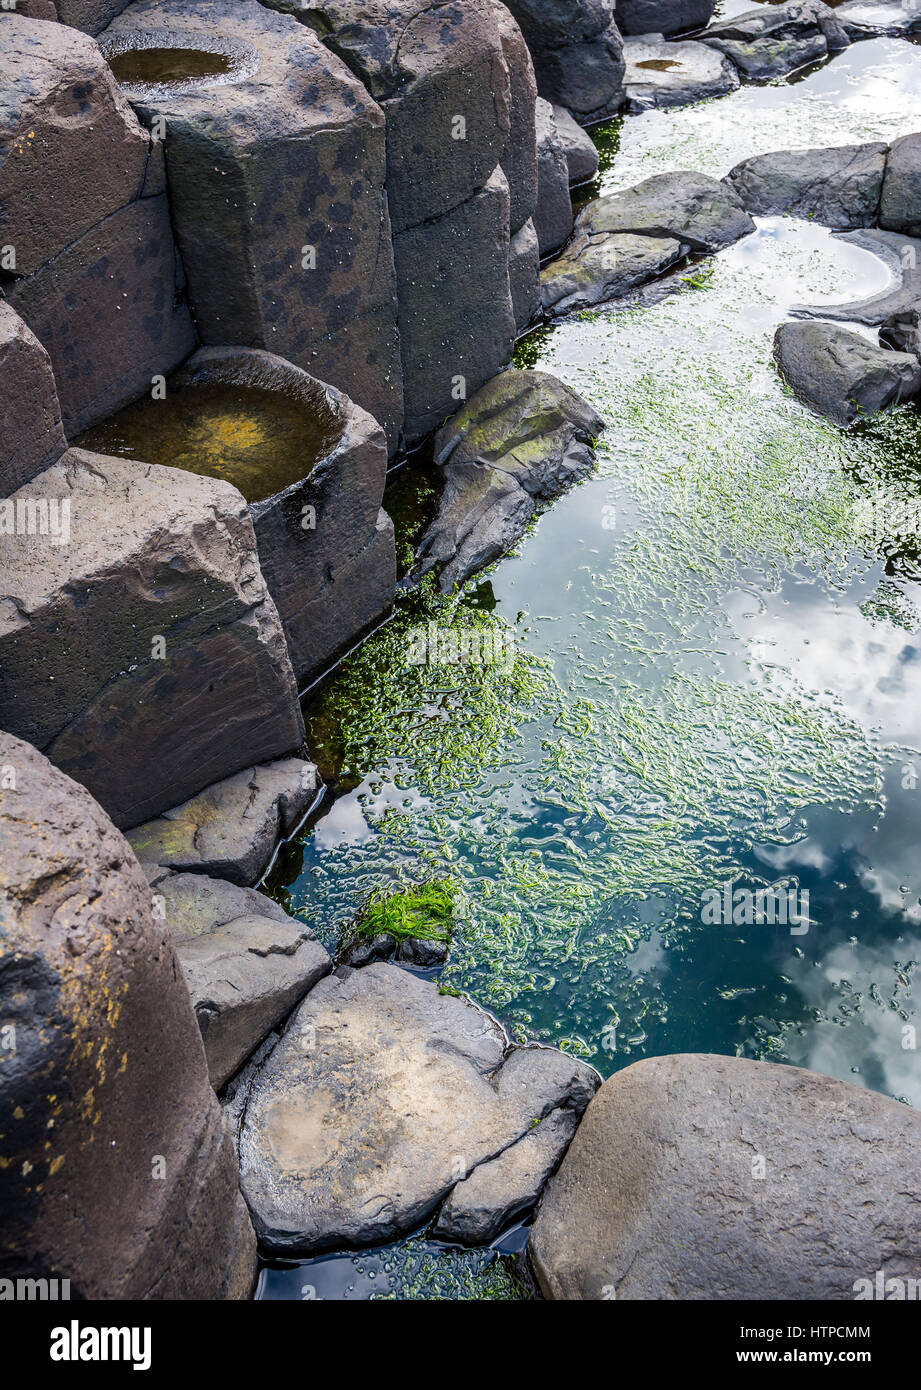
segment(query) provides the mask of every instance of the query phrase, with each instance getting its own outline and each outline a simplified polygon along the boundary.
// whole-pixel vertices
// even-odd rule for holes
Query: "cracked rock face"
[[[302,745],[303,729],[295,683],[278,616],[259,568],[251,517],[243,497],[226,483],[177,470],[72,449],[9,500],[27,529],[0,536],[0,723],[28,740],[93,793],[120,826],[138,825],[242,767],[288,754]]]
[[[323,785],[315,765],[302,759],[292,758],[249,768],[206,789],[185,803],[130,832],[128,840],[141,863],[218,876],[241,886],[254,885],[265,873],[280,838],[291,835],[315,800]]]
[[[677,1055],[638,1062],[608,1079],[591,1102],[562,1165],[545,1190],[528,1250],[544,1296],[555,1299],[813,1299],[854,1300],[857,1279],[873,1280],[875,1271],[915,1278],[921,1261],[921,1212],[916,1196],[921,1178],[921,1114],[888,1098],[800,1068],[710,1055]]]
[[[208,1081],[201,1041],[166,926],[153,915],[150,891],[129,846],[91,796],[26,743],[0,733],[0,762],[5,774],[0,800],[0,938],[3,1022],[15,1030],[14,1048],[6,1050],[0,1085],[0,1203],[4,1212],[3,1277],[44,1276],[52,1259],[54,1276],[70,1279],[73,1299],[248,1298],[255,1270],[255,1240],[239,1190],[233,1148]]]
[[[60,458],[67,446],[62,427],[60,403],[48,354],[27,326],[7,303],[0,301],[0,495],[7,496]]]
[[[494,378],[435,436],[435,459],[444,472],[444,486],[436,517],[421,540],[413,578],[440,567],[439,585],[445,593],[502,555],[522,537],[540,502],[551,500],[589,472],[593,465],[593,440],[604,430],[604,422],[580,396],[547,372],[511,370]]]
[[[541,300],[545,311],[553,317],[624,296],[636,287],[661,274],[684,256],[687,248],[673,238],[638,236],[627,233],[602,234],[591,237],[579,233],[566,248],[562,255],[545,268],[541,275]]]
[[[888,146],[878,143],[825,149],[813,149],[775,152],[741,161],[726,175],[726,182],[737,194],[744,207],[755,215],[786,214],[816,221],[833,229],[844,230],[864,227],[875,222],[880,200]]]
[[[329,956],[309,928],[263,894],[199,874],[153,871],[150,880],[157,909],[168,926],[202,1035],[211,1085],[216,1090],[223,1086],[281,1019],[332,966]]]
[[[389,964],[371,964],[357,971],[343,968],[314,987],[252,1081],[239,1141],[242,1185],[261,1239],[270,1250],[293,1253],[383,1243],[418,1227],[457,1182],[522,1139],[542,1118],[565,1107],[581,1112],[599,1082],[595,1071],[553,1048],[511,1048],[499,1024],[466,1000],[439,993],[435,986]]]
[[[653,237],[670,237],[685,243],[694,251],[714,251],[722,249],[755,230],[755,225],[734,189],[723,182],[695,172],[678,171],[654,176],[629,189],[597,199],[586,205],[576,220],[576,230],[591,237],[600,233],[627,232]]]
[[[855,333],[828,323],[816,322],[796,322],[781,325],[775,336],[775,358],[783,376],[797,397],[814,410],[842,426],[912,397],[921,390],[921,363],[914,355],[882,349]]]
[[[660,34],[653,34],[625,41],[624,56],[626,64],[625,81],[628,113],[634,114],[654,108],[688,104],[732,92],[740,86],[740,79],[735,66],[728,58],[711,47],[695,42],[670,43],[664,41]]]

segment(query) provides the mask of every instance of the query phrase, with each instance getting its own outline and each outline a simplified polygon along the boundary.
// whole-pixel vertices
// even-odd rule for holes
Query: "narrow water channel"
[[[911,987],[921,953],[921,582],[919,530],[921,413],[906,407],[843,434],[811,414],[783,388],[770,357],[774,330],[794,304],[850,301],[886,287],[883,263],[806,222],[762,218],[754,235],[688,273],[677,295],[621,313],[585,313],[523,341],[518,364],[546,367],[583,394],[607,421],[594,476],[544,513],[519,550],[451,599],[418,592],[307,706],[310,745],[342,793],[281,857],[269,889],[334,948],[342,928],[373,889],[437,877],[455,884],[463,910],[442,983],[490,1007],[511,1033],[568,1048],[606,1074],[647,1056],[701,1050],[794,1063],[921,1105],[921,1069],[910,1041],[917,1016]],[[692,109],[649,113],[621,124],[618,150],[598,182],[607,191],[680,166],[720,174],[748,154],[790,146],[891,138],[921,127],[921,47],[886,38],[856,45],[798,82],[748,89]],[[261,1296],[298,1298],[317,1286],[339,1297],[516,1297],[515,1285],[487,1253],[442,1252],[419,1239],[387,1252],[326,1258],[264,1272]],[[515,658],[504,665],[435,668],[410,662],[412,630],[422,623],[504,630]],[[781,883],[807,905],[804,929],[703,921],[705,895],[735,884],[755,889]]]

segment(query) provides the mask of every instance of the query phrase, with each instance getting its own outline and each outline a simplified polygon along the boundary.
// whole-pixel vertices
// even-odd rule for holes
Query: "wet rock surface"
[[[881,194],[888,147],[882,143],[824,149],[782,151],[751,158],[736,164],[725,179],[749,212],[758,215],[784,214],[817,221],[826,226],[843,230],[864,227],[875,222]]]
[[[604,427],[601,418],[579,396],[548,373],[534,370],[504,372],[488,384],[435,437],[435,459],[445,478],[437,515],[421,540],[412,577],[417,579],[437,567],[440,587],[446,592],[509,550],[522,535],[541,501],[551,500],[589,472],[593,465],[592,443]]]
[[[278,616],[259,569],[251,518],[243,497],[227,484],[185,472],[74,450],[13,495],[11,506],[43,507],[49,529],[0,535],[3,581],[0,603],[0,722],[37,746],[55,763],[89,788],[119,825],[138,825],[242,767],[286,755],[301,747],[303,728],[294,679]]]
[[[591,201],[576,218],[576,232],[592,237],[602,233],[630,233],[653,237],[669,237],[684,242],[694,251],[717,251],[755,230],[754,223],[733,188],[711,177],[692,172],[680,171],[654,176],[631,188]]]
[[[921,1114],[888,1098],[800,1068],[711,1055],[675,1055],[638,1062],[608,1079],[591,1103],[561,1167],[546,1187],[528,1249],[544,1295],[554,1299],[854,1299],[856,1279],[872,1280],[876,1270],[915,1277],[921,1255],[921,1220],[913,1194],[918,1184]]]
[[[263,894],[200,874],[150,870],[150,881],[157,910],[168,926],[202,1036],[212,1088],[221,1088],[311,987],[332,968],[328,954],[308,927]]]
[[[239,1190],[233,1149],[208,1082],[203,1047],[166,927],[153,915],[150,891],[128,845],[90,795],[24,742],[0,733],[0,761],[6,773],[0,798],[0,928],[4,1021],[15,1030],[15,1047],[6,1051],[0,1086],[4,1162],[0,1169],[5,1241],[0,1264],[4,1277],[66,1277],[74,1299],[247,1298],[255,1273],[255,1241]]]
[[[211,786],[181,805],[131,831],[127,837],[140,863],[217,876],[243,886],[255,884],[267,869],[279,840],[293,832],[317,798],[323,785],[315,765],[302,759],[292,758],[249,768]]]
[[[394,966],[373,963],[360,970],[341,969],[314,987],[251,1082],[240,1137],[241,1183],[265,1247],[285,1253],[382,1243],[419,1226],[457,1182],[522,1139],[539,1119],[565,1107],[581,1112],[598,1084],[597,1073],[564,1053],[544,1048],[511,1048],[496,1021],[464,999],[440,994],[436,986]]]
[[[636,287],[661,274],[682,258],[688,249],[675,239],[618,233],[601,233],[591,236],[579,233],[573,239],[560,256],[541,273],[541,301],[545,312],[554,317],[624,296]]]
[[[876,346],[860,335],[831,324],[816,322],[797,322],[781,325],[775,337],[775,357],[783,377],[797,396],[814,410],[842,426],[909,398],[921,391],[921,364],[916,357]]]
[[[650,34],[626,41],[624,45],[626,101],[627,113],[634,114],[654,108],[688,104],[727,94],[740,86],[740,78],[733,62],[714,48],[697,42],[666,42],[661,34]]]
[[[835,10],[836,16],[851,39],[860,39],[881,34],[898,35],[921,31],[921,16],[913,0],[849,0]]]
[[[767,81],[782,77],[849,45],[849,38],[835,10],[818,0],[789,0],[787,4],[762,6],[733,17],[730,21],[711,25],[701,37],[704,43],[719,50],[729,58],[747,81]]]
[[[9,305],[0,300],[0,495],[7,496],[58,460],[67,448],[61,421],[61,410],[49,356],[34,335]]]
[[[862,300],[827,305],[793,306],[791,310],[796,315],[877,325],[921,300],[921,241],[895,233],[872,228],[868,228],[840,234],[838,239],[871,252],[885,263],[892,276],[892,287]]]

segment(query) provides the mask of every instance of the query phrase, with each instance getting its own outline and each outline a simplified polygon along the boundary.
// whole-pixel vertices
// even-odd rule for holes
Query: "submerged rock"
[[[670,34],[703,28],[711,19],[715,6],[715,0],[615,0],[615,19],[623,35],[645,35],[655,32]]]
[[[292,833],[316,799],[323,785],[315,765],[302,759],[292,758],[249,768],[205,789],[187,802],[132,830],[127,837],[139,861],[177,870],[192,871],[228,879],[232,884],[254,885],[266,870],[280,839]]]
[[[522,537],[540,501],[551,500],[589,472],[593,463],[592,443],[605,427],[603,421],[585,401],[547,372],[510,370],[491,380],[435,437],[435,458],[444,473],[444,485],[437,515],[422,539],[412,577],[417,578],[440,566],[439,584],[445,593],[508,551]]]
[[[685,243],[694,251],[717,251],[755,230],[754,222],[743,207],[737,193],[725,183],[696,172],[678,171],[651,177],[630,188],[595,200],[586,205],[576,220],[576,231],[591,236],[601,233],[626,232],[653,237],[670,237]]]
[[[916,1278],[921,1261],[921,1213],[915,1195],[921,1182],[921,1114],[886,1097],[800,1068],[719,1056],[677,1054],[639,1062],[608,1078],[589,1106],[560,1169],[545,1190],[528,1250],[544,1296],[554,1299],[787,1299],[852,1300],[871,1285],[876,1271]]]
[[[538,97],[536,109],[537,121],[538,195],[533,221],[537,233],[540,255],[544,256],[563,244],[573,229],[573,211],[569,188],[568,160],[565,143],[556,126],[551,104]]]
[[[129,847],[91,796],[26,743],[0,733],[0,845],[0,947],[5,1044],[0,1079],[0,1205],[4,1214],[2,1276],[70,1279],[72,1299],[209,1299],[249,1297],[255,1270],[255,1240],[239,1190],[234,1152],[208,1081],[202,1044],[167,929],[152,911],[150,890]]]
[[[221,1088],[310,988],[332,968],[330,958],[311,930],[262,893],[198,874],[151,870],[150,879],[157,910],[169,928],[203,1039],[210,1082],[215,1089]]]
[[[894,141],[889,150],[879,206],[879,224],[882,228],[916,237],[921,237],[921,134],[913,134]]]
[[[541,300],[544,310],[553,317],[623,296],[639,285],[657,276],[676,263],[688,249],[675,239],[633,235],[628,233],[601,234],[592,235],[578,234],[558,257],[541,273]]]
[[[570,185],[578,185],[594,178],[598,170],[599,159],[598,152],[590,136],[576,121],[570,112],[558,104],[552,107],[554,123],[565,150]]]
[[[834,10],[820,0],[789,0],[784,4],[759,7],[735,16],[730,20],[710,26],[701,37],[702,42],[726,54],[748,81],[766,81],[782,77],[809,63],[819,60],[849,45],[849,39]]]
[[[849,0],[836,9],[836,17],[851,38],[858,39],[879,35],[899,35],[921,30],[921,14],[914,0]]]
[[[477,1167],[470,1176],[455,1186],[443,1203],[432,1231],[434,1238],[471,1245],[489,1243],[515,1219],[524,1215],[535,1205],[548,1178],[559,1164],[578,1126],[579,1114],[571,1107],[553,1111],[523,1137],[496,1158]]]
[[[542,1047],[510,1048],[502,1029],[491,1017],[464,999],[440,994],[436,986],[392,965],[372,964],[360,970],[341,969],[315,986],[252,1081],[240,1135],[241,1182],[262,1242],[271,1250],[291,1253],[384,1243],[418,1227],[456,1183],[524,1137],[537,1121],[564,1107],[582,1111],[599,1082],[595,1071],[563,1053]]]
[[[67,448],[61,420],[61,410],[52,368],[48,354],[31,331],[7,303],[0,301],[0,496],[6,497],[59,459]]]
[[[881,143],[830,148],[781,151],[746,159],[735,165],[726,177],[727,184],[736,192],[745,208],[755,215],[785,214],[816,221],[835,230],[865,227],[875,222],[880,199],[888,147]]]
[[[813,409],[839,425],[846,426],[861,418],[907,399],[921,391],[921,362],[914,356],[881,348],[855,333],[834,325],[815,321],[782,324],[775,336],[775,356],[782,374],[796,396]]]
[[[624,54],[626,64],[625,81],[628,113],[634,114],[654,108],[688,104],[727,94],[740,86],[740,79],[735,66],[728,57],[699,42],[666,42],[662,34],[653,33],[625,41]]]

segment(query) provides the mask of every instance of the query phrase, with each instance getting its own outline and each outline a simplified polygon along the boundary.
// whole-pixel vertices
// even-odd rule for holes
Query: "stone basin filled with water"
[[[236,39],[224,40],[196,32],[183,35],[182,31],[152,30],[105,38],[101,41],[104,53],[115,77],[131,98],[160,97],[240,81],[253,75],[259,66],[259,57],[251,46]]]
[[[918,1022],[912,984],[921,949],[921,572],[916,500],[921,492],[921,412],[906,406],[843,433],[803,408],[785,389],[772,362],[772,336],[795,302],[844,302],[885,290],[891,274],[878,258],[806,222],[768,217],[751,236],[688,274],[679,294],[620,313],[587,312],[532,334],[520,347],[519,364],[545,366],[582,394],[606,419],[597,474],[546,511],[518,551],[452,598],[422,591],[342,668],[306,710],[310,747],[341,795],[279,860],[269,888],[332,946],[364,896],[394,882],[450,877],[458,889],[459,926],[441,983],[492,1009],[511,1033],[566,1048],[608,1074],[646,1056],[705,1051],[798,1064],[921,1105],[921,1066],[903,1040]],[[774,149],[894,138],[921,127],[921,50],[896,39],[859,43],[799,82],[743,90],[698,107],[650,112],[598,133],[610,156],[599,180],[607,192],[672,168],[723,174],[740,158]],[[372,1296],[382,1267],[402,1297],[514,1297],[471,1270],[469,1256],[416,1243],[351,1258],[350,1297]],[[514,664],[433,667],[406,660],[414,631],[429,620],[440,627],[511,633]],[[701,903],[709,890],[789,886],[808,907],[806,932],[794,935],[787,924],[704,923]],[[264,1270],[260,1297],[299,1297],[296,1288],[331,1278],[332,1256]]]

